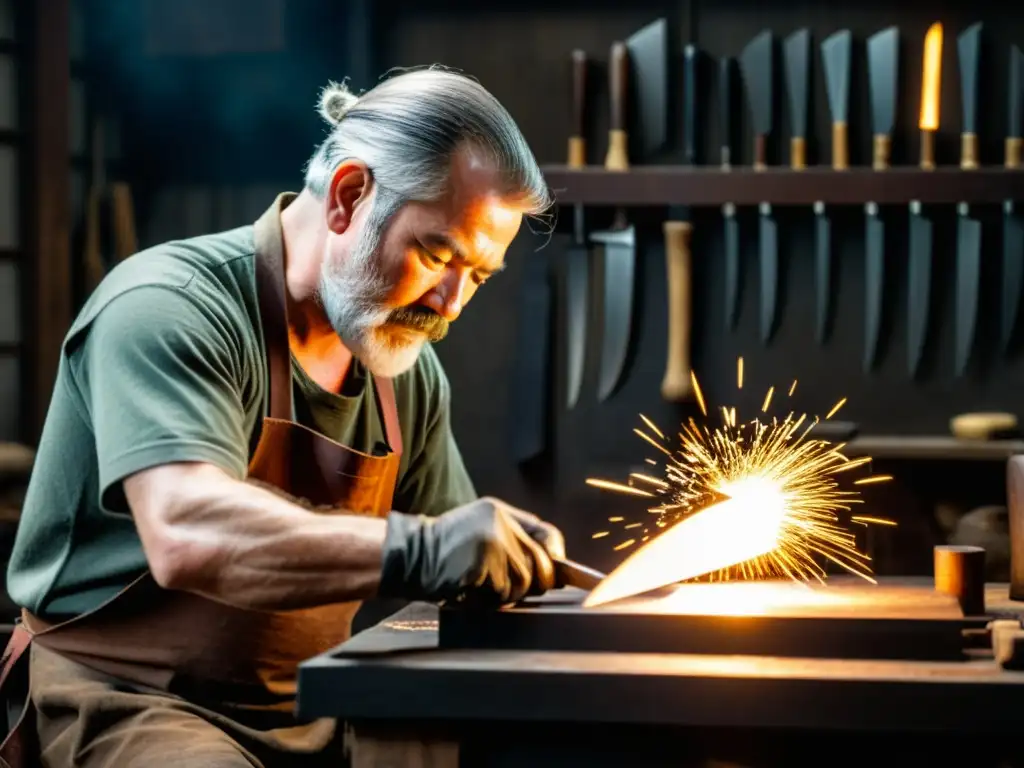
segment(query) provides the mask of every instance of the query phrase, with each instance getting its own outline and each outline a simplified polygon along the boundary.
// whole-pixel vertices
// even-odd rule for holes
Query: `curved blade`
[[[865,316],[865,347],[863,363],[865,372],[872,370],[875,362],[880,335],[884,292],[884,224],[877,215],[869,215],[866,220],[866,233],[865,279],[866,293]]]
[[[830,222],[822,209],[815,218],[815,251],[816,271],[815,278],[817,299],[816,312],[816,337],[819,344],[824,344],[827,337],[831,290],[831,233]]]
[[[742,277],[739,242],[739,231],[738,222],[734,212],[727,212],[724,218],[726,289],[726,326],[731,329],[735,328],[738,317]]]
[[[647,157],[661,149],[667,140],[668,70],[668,22],[663,18],[652,22],[625,40],[630,62],[634,119],[638,124],[634,129],[640,140],[639,152],[641,157]]]
[[[761,337],[763,343],[767,343],[774,334],[777,309],[777,294],[779,275],[776,223],[769,213],[759,216],[759,234],[761,289]]]
[[[962,133],[977,133],[977,105],[978,83],[981,37],[983,26],[979,21],[967,29],[958,37],[958,52],[961,80],[961,101],[963,112]]]
[[[581,390],[585,358],[588,305],[588,269],[589,253],[586,245],[574,245],[567,253],[565,280],[566,302],[567,313],[566,322],[567,343],[566,404],[569,409],[575,408]]]
[[[1003,236],[1002,277],[1001,345],[1004,353],[1008,350],[1017,323],[1021,294],[1024,289],[1024,225],[1013,209],[1012,202],[1005,205]]]
[[[750,108],[752,128],[755,135],[767,136],[772,133],[773,119],[773,55],[774,39],[771,30],[765,30],[752,40],[742,51],[739,60]]]
[[[792,134],[797,137],[805,137],[807,133],[807,118],[810,65],[810,52],[811,38],[810,31],[805,28],[792,33],[783,43],[784,60],[790,113],[790,123]]]
[[[976,332],[980,284],[982,232],[981,222],[961,214],[958,221],[957,263],[955,345],[955,373],[959,376],[965,372],[969,363]]]
[[[821,47],[826,78],[827,93],[833,122],[846,122],[849,97],[850,69],[852,55],[852,34],[848,29],[834,34],[824,41]]]
[[[633,226],[624,229],[592,234],[594,239],[604,244],[604,252],[602,260],[603,278],[603,319],[598,394],[599,401],[606,400],[616,389],[625,366],[631,332],[632,320],[635,259],[635,234]]]
[[[891,27],[872,36],[867,43],[867,49],[872,126],[874,135],[887,135],[892,133],[895,120],[898,72],[899,31],[897,27]]]
[[[911,375],[915,375],[920,365],[926,341],[930,308],[930,298],[932,251],[932,223],[921,215],[913,214],[910,220],[908,278],[908,362]]]

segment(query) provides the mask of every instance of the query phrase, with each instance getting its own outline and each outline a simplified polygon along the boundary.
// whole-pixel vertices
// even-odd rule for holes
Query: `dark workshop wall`
[[[678,68],[680,41],[691,37],[709,56],[734,55],[763,28],[772,28],[779,40],[801,26],[813,32],[811,163],[828,162],[830,129],[818,45],[841,27],[853,30],[855,46],[850,135],[852,164],[869,161],[864,42],[871,33],[897,23],[902,34],[899,116],[892,162],[916,164],[921,49],[926,27],[937,18],[945,24],[942,121],[937,150],[941,164],[959,160],[959,85],[955,38],[972,21],[986,21],[988,57],[983,67],[982,162],[1002,163],[1008,45],[1024,42],[1024,13],[1013,5],[986,1],[940,8],[872,1],[755,3],[751,0],[591,2],[388,0],[365,4],[264,0],[251,4],[257,19],[240,31],[233,48],[212,32],[201,39],[159,26],[161,0],[127,4],[92,0],[92,10],[105,18],[91,42],[110,108],[122,115],[126,174],[136,191],[140,234],[145,244],[251,221],[278,188],[298,188],[302,166],[324,130],[313,110],[316,91],[326,81],[354,73],[358,82],[390,67],[442,63],[465,70],[494,92],[517,118],[541,163],[564,163],[569,129],[569,53],[579,46],[594,58],[597,97],[589,145],[589,163],[603,163],[607,122],[603,73],[610,45],[658,17],[668,17],[675,40],[673,63]],[[911,382],[906,371],[903,209],[887,212],[893,233],[886,333],[878,369],[867,376],[861,369],[863,310],[863,217],[859,209],[835,212],[839,285],[834,332],[824,348],[814,343],[810,210],[780,211],[784,290],[778,333],[766,348],[757,331],[756,226],[751,212],[742,212],[745,282],[739,328],[730,333],[722,326],[723,276],[719,212],[699,211],[695,230],[693,363],[711,403],[738,404],[741,416],[758,410],[766,387],[798,381],[793,408],[822,414],[843,395],[850,399],[842,413],[866,432],[891,434],[946,433],[949,416],[967,410],[1024,410],[1018,405],[1024,373],[1018,352],[1005,360],[987,348],[973,373],[959,380],[952,376],[952,211],[937,218],[935,326],[921,381]],[[658,390],[664,368],[667,318],[660,210],[640,211],[639,303],[643,311],[634,332],[635,355],[624,386],[607,403],[593,403],[594,373],[589,371],[582,402],[572,413],[555,413],[555,460],[522,469],[510,461],[508,447],[510,394],[523,265],[528,257],[558,260],[564,251],[567,210],[554,237],[523,232],[510,253],[508,273],[489,284],[438,348],[454,387],[454,425],[478,488],[550,517],[565,527],[577,557],[608,566],[617,558],[606,543],[589,541],[603,518],[637,504],[584,486],[587,475],[623,477],[648,455],[632,431],[641,412],[669,430],[693,410],[663,402]],[[902,521],[894,540],[923,553],[939,533],[923,506],[917,494],[897,490],[889,503]],[[700,122],[703,136],[700,162],[717,164],[717,108],[709,79]],[[972,467],[970,504],[1001,501],[999,468]],[[228,10],[234,0],[177,1],[181,15],[200,24],[203,5]],[[788,161],[786,118],[780,121],[770,161]],[[738,163],[751,162],[749,124],[744,107]],[[741,354],[747,363],[745,391],[735,392],[735,360]],[[665,153],[633,162],[673,162],[678,158],[679,140]],[[372,29],[345,12],[374,6]],[[965,476],[958,465],[942,468],[942,477]],[[929,484],[937,475],[933,467],[914,476]],[[993,329],[991,311],[983,317],[982,336]],[[704,74],[713,79],[715,65],[705,60]],[[984,259],[991,265],[997,253],[987,248]],[[284,27],[274,35],[273,18]]]

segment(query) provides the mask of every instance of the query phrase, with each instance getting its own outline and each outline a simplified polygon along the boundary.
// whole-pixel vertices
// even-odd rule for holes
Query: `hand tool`
[[[911,201],[909,229],[908,302],[908,355],[911,375],[916,375],[926,342],[931,298],[932,223],[923,215],[920,201]],[[934,134],[939,127],[940,109],[941,68],[943,33],[942,23],[933,23],[926,36],[923,59],[922,91],[919,124],[921,135],[921,150],[920,167],[925,170],[934,170]]]
[[[832,123],[832,169],[838,171],[846,171],[849,165],[848,150],[847,117],[849,101],[850,75],[852,52],[852,34],[848,29],[833,34],[822,43],[821,50],[824,67],[827,94]],[[828,331],[832,276],[832,250],[830,221],[826,213],[824,203],[820,201],[815,204],[816,222],[815,247],[817,308],[816,317],[816,336],[819,344],[825,343]]]
[[[565,267],[565,295],[567,346],[566,389],[566,405],[568,409],[573,409],[578,401],[582,381],[585,358],[589,286],[588,268],[589,252],[586,236],[585,207],[577,203],[573,208],[573,241],[566,254]],[[586,165],[587,95],[587,56],[585,52],[577,49],[572,52],[572,130],[568,145],[568,167],[581,170]]]
[[[754,171],[763,171],[768,165],[768,141],[773,129],[773,89],[774,39],[770,30],[765,30],[752,40],[744,49],[740,57],[740,64],[744,79],[754,135]],[[773,217],[770,203],[762,202],[759,207],[759,251],[761,286],[761,339],[766,344],[774,333],[779,272],[776,223]]]
[[[692,325],[692,295],[691,291],[692,269],[691,239],[692,227],[690,209],[685,206],[672,206],[664,226],[668,291],[668,344],[666,368],[661,387],[662,398],[671,401],[682,401],[693,395],[690,371],[690,345]],[[693,166],[696,162],[697,49],[693,44],[684,46],[683,67],[683,105],[684,165]]]
[[[958,205],[955,346],[955,374],[964,375],[969,362],[976,332],[980,284],[982,227],[979,221],[971,217],[967,202],[962,202]],[[982,26],[979,21],[966,30],[958,37],[958,54],[961,84],[961,100],[963,112],[961,132],[961,169],[974,170],[978,168],[977,98]]]
[[[659,18],[633,35],[625,43],[617,42],[612,47],[609,65],[611,108],[611,124],[605,168],[614,171],[626,171],[630,166],[627,123],[629,100],[627,94],[631,69],[636,92],[634,102],[640,121],[641,153],[646,156],[664,144],[666,131],[667,21]],[[591,239],[604,245],[602,264],[602,330],[598,390],[598,401],[605,401],[618,386],[625,367],[632,327],[635,262],[635,229],[628,221],[625,209],[619,206],[615,212],[611,229],[592,233]]]
[[[899,57],[899,31],[897,27],[890,27],[875,34],[867,41],[867,48],[873,143],[872,168],[880,173],[889,167],[892,130],[894,126],[898,84],[897,80]],[[865,206],[865,219],[866,313],[864,370],[869,371],[873,367],[881,321],[884,286],[884,224],[876,202],[868,202]]]
[[[84,245],[85,288],[87,296],[101,282],[109,267],[137,252],[138,246],[131,190],[126,182],[111,182],[107,180],[105,120],[98,118],[94,121],[92,136],[92,177],[87,202]]]
[[[1002,270],[1002,281],[1001,345],[1004,353],[1008,352],[1016,326],[1021,294],[1024,289],[1024,225],[1012,199],[1004,202]],[[1008,87],[1008,129],[1005,144],[1005,168],[1018,170],[1021,166],[1022,130],[1022,96],[1024,92],[1024,54],[1018,46],[1012,46],[1010,52]]]
[[[731,329],[736,325],[741,297],[742,276],[739,241],[739,230],[734,203],[725,203],[722,208],[724,231],[725,275],[726,285],[725,318],[726,326]],[[718,77],[721,143],[720,156],[721,170],[728,171],[731,167],[731,152],[734,127],[732,117],[734,98],[733,80],[734,60],[730,57],[725,57],[720,60]]]
[[[571,587],[586,590],[592,590],[605,578],[606,574],[574,561],[563,559],[553,559],[555,574],[556,588]]]
[[[793,33],[783,41],[783,54],[789,107],[791,136],[790,143],[790,165],[793,170],[802,170],[806,168],[806,147],[808,102],[809,94],[811,33],[806,27]]]

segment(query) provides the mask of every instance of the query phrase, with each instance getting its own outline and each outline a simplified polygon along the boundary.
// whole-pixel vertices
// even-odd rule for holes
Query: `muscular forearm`
[[[154,575],[164,587],[194,592],[238,607],[267,610],[289,610],[370,597],[378,588],[386,523],[382,519],[346,514],[341,510],[313,511],[269,488],[235,480],[211,469],[198,471],[174,493],[163,514],[140,529]]]

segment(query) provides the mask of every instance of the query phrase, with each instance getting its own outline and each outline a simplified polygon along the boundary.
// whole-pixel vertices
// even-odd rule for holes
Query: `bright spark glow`
[[[647,417],[641,416],[647,429],[634,432],[664,456],[664,480],[634,473],[628,485],[588,478],[588,485],[637,496],[656,498],[660,501],[646,510],[654,515],[639,531],[636,521],[628,521],[630,537],[614,546],[615,551],[651,540],[632,554],[591,593],[585,605],[595,605],[682,581],[724,581],[778,578],[825,583],[827,561],[873,583],[869,557],[857,548],[856,535],[840,520],[840,513],[857,525],[895,525],[894,521],[875,517],[850,517],[852,506],[862,502],[856,489],[843,490],[837,477],[869,464],[870,457],[846,458],[842,445],[807,436],[819,418],[793,414],[739,423],[735,407],[720,408],[721,426],[699,425],[692,419],[682,425],[676,446]],[[891,475],[875,475],[850,481],[854,487],[891,481]],[[692,371],[693,392],[705,418],[708,413],[704,395]],[[776,391],[772,386],[764,398],[762,412],[767,412]],[[847,401],[843,397],[829,410],[826,420],[836,414]],[[737,366],[737,388],[743,387],[742,357]],[[791,397],[797,385],[794,380],[787,393]]]

